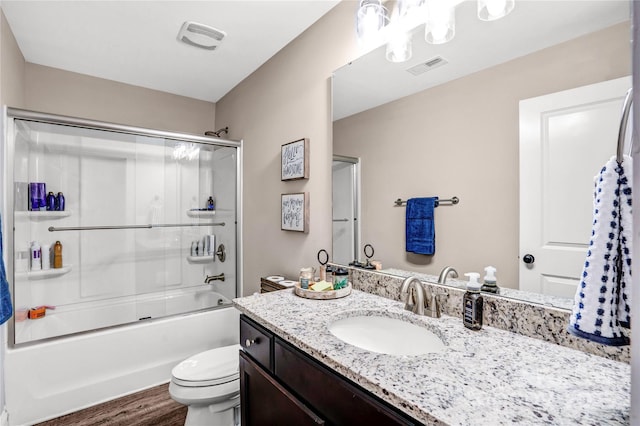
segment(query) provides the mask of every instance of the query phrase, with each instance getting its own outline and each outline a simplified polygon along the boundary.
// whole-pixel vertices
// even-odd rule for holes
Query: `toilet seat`
[[[177,385],[187,387],[198,387],[215,386],[239,380],[239,364],[238,353],[241,345],[235,344],[218,348],[199,353],[183,361],[172,369],[172,381]]]

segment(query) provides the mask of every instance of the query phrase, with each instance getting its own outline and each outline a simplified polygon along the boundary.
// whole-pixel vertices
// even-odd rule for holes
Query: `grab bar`
[[[628,119],[633,100],[632,97],[633,90],[629,89],[626,94],[623,106],[623,110],[620,124],[617,145],[617,154],[616,158],[618,163],[622,163],[623,159],[624,151],[624,145]],[[631,143],[633,142],[633,138],[631,138]]]
[[[208,226],[225,226],[224,221],[219,223],[199,223],[177,224],[159,224],[137,225],[108,226],[91,226],[69,227],[54,227],[52,226],[48,228],[48,232],[71,231],[100,230],[134,229],[149,229],[156,228],[179,227]]]

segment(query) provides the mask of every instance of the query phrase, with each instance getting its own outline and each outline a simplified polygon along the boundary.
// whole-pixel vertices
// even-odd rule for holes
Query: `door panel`
[[[572,298],[581,274],[591,233],[593,209],[592,201],[595,176],[607,160],[616,153],[618,131],[622,106],[626,92],[631,86],[630,76],[526,100],[520,101],[520,290]],[[525,254],[534,255],[535,262],[526,264],[521,260]]]

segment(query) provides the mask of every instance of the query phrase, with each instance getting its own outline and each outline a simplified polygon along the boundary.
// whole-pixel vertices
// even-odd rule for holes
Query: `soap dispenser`
[[[497,294],[499,293],[499,288],[497,285],[497,281],[495,276],[496,268],[492,266],[488,266],[484,268],[486,274],[484,278],[484,283],[481,288],[482,292],[487,292]]]
[[[481,285],[478,281],[480,274],[473,272],[471,273],[467,273],[464,275],[469,277],[469,281],[467,284],[467,291],[463,298],[463,322],[465,327],[474,330],[480,330],[482,327],[483,305],[483,297],[480,295]]]

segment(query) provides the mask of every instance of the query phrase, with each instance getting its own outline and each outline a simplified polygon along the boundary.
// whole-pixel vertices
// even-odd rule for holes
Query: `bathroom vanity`
[[[417,316],[405,310],[403,303],[355,290],[346,298],[320,301],[299,298],[289,289],[234,300],[235,306],[244,314],[241,323],[241,353],[240,357],[243,421],[250,424],[265,416],[285,415],[273,421],[283,424],[375,424],[383,422],[390,424],[425,424],[492,425],[517,423],[530,424],[628,424],[630,420],[630,365],[490,327],[475,332],[464,328],[460,318],[443,316],[439,319]],[[378,316],[395,318],[421,326],[435,333],[447,347],[443,352],[418,355],[389,355],[368,351],[346,343],[334,336],[328,329],[332,322],[352,316]]]
[[[241,417],[245,425],[276,424],[293,424],[297,425],[316,424],[360,424],[393,425],[413,425],[417,423],[388,404],[372,395],[357,385],[344,378],[265,328],[243,315],[240,319],[240,334],[243,350],[240,354],[240,369],[242,412]],[[286,418],[281,417],[285,412]]]

